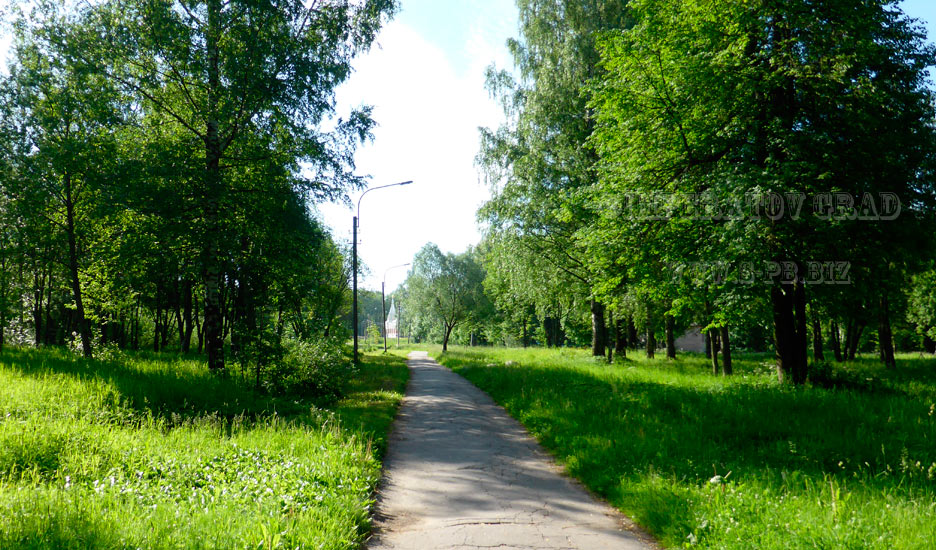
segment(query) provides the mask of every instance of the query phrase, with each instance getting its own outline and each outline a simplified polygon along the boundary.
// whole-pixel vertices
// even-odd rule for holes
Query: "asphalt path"
[[[593,497],[579,484],[565,475],[522,426],[474,385],[427,357],[425,353],[410,354],[411,380],[390,439],[378,501],[375,535],[367,546],[372,550],[552,549],[575,550],[648,550],[654,547],[620,513]]]

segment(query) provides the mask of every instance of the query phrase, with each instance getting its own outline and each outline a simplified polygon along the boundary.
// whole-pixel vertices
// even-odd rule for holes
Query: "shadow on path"
[[[418,352],[410,355],[411,382],[390,441],[378,510],[377,533],[369,546],[370,550],[430,550],[488,548],[519,549],[633,550],[652,548],[631,531],[627,519],[588,494],[580,485],[564,476],[523,427],[472,384]]]

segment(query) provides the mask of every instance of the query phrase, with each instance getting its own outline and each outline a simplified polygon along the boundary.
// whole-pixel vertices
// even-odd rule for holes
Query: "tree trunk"
[[[527,328],[527,320],[525,316],[522,322],[522,347],[525,349],[529,347]]]
[[[449,325],[446,323],[444,327],[443,349],[443,353],[447,352],[447,348],[451,332],[453,331],[454,325]]]
[[[718,355],[719,357],[719,345],[717,333],[717,329],[712,328],[707,331],[710,344],[711,354],[710,358],[711,362],[713,375],[717,376],[720,372]]]
[[[330,338],[331,328],[335,320],[334,316],[330,316],[327,324],[325,328],[322,336],[326,339]],[[398,327],[398,341],[399,339],[399,331],[402,329]]]
[[[647,324],[646,329],[646,355],[648,359],[653,359],[655,355],[656,344],[655,333],[648,306]]]
[[[883,354],[883,361],[886,368],[891,370],[896,368],[895,356],[891,326],[889,316],[889,301],[886,295],[880,298],[879,344]]]
[[[43,342],[47,345],[57,345],[61,339],[56,339],[56,323],[52,316],[53,288],[53,280],[52,265],[50,263],[46,277],[47,285],[46,283],[47,297],[45,303],[45,316]],[[61,321],[60,325],[64,325],[65,319],[75,321],[74,309],[68,314],[64,310],[60,316]],[[81,330],[74,321],[74,327],[68,327],[68,335],[75,330]],[[61,335],[64,339],[65,334]]]
[[[836,321],[832,320],[830,323],[830,329],[831,343],[833,350],[835,361],[839,363],[843,362],[843,358],[839,327]]]
[[[633,350],[639,350],[639,343],[638,332],[635,322],[634,324],[633,316],[628,316],[627,329],[627,340]]]
[[[284,333],[284,311],[283,302],[280,300],[277,310],[277,318],[275,326],[275,331],[278,341],[281,341]],[[331,318],[330,316],[325,329],[325,336],[327,339],[330,325],[331,325]],[[299,331],[300,339],[306,340],[307,336],[304,326],[302,332]]]
[[[233,327],[230,331],[230,350],[232,360],[240,363],[242,373],[246,367],[245,358],[245,345],[249,340],[246,319],[246,306],[247,285],[243,271],[238,276],[237,287],[232,289],[233,297],[233,306],[229,314],[230,323]]]
[[[140,344],[141,320],[141,303],[142,299],[139,295],[138,297],[136,305],[133,311],[133,315],[131,333],[131,348],[135,350],[139,350]]]
[[[169,337],[169,332],[171,320],[171,312],[169,309],[168,304],[164,304],[163,312],[164,316],[161,325],[161,347],[164,351],[168,347]]]
[[[606,355],[609,364],[613,364],[613,354],[614,344],[612,340],[613,335],[612,330],[614,322],[613,317],[606,309],[606,315],[604,321],[605,328],[604,335]]]
[[[209,0],[207,4],[207,14],[206,44],[208,67],[207,73],[208,80],[207,97],[208,117],[205,144],[206,161],[205,184],[206,199],[204,212],[208,242],[204,245],[203,274],[205,287],[204,326],[209,369],[213,371],[222,371],[225,366],[224,353],[223,322],[220,298],[220,287],[221,281],[219,243],[221,236],[219,215],[223,181],[220,167],[221,145],[219,133],[219,104],[220,76],[218,42],[220,38],[221,28],[220,20],[221,4],[220,0]]]
[[[624,319],[618,318],[615,322],[615,350],[618,356],[622,358],[626,358],[627,340],[624,324]]]
[[[553,319],[550,317],[546,317],[543,321],[543,326],[546,339],[546,347],[551,348],[556,346],[555,341],[555,336],[553,328]]]
[[[180,349],[183,354],[189,353],[191,348],[191,339],[193,331],[193,285],[191,281],[186,279],[182,284],[183,318],[184,329],[181,333],[182,337],[180,344]]]
[[[733,373],[729,330],[727,326],[721,326],[720,333],[721,339],[720,343],[722,351],[723,361],[722,373],[726,376],[731,376]]]
[[[849,360],[849,352],[851,348],[851,344],[854,337],[855,324],[853,319],[849,318],[846,324],[845,331],[845,338],[844,342],[843,351],[844,360],[847,361]]]
[[[814,313],[812,321],[813,343],[813,352],[814,360],[818,362],[825,361],[823,347],[823,341],[820,321],[818,315]]]
[[[174,306],[173,310],[176,323],[176,330],[178,334],[180,350],[181,352],[182,342],[185,336],[185,331],[182,308],[182,294],[181,285],[177,283],[177,287],[175,295]]]
[[[197,309],[197,304],[194,319],[196,328],[195,332],[197,337],[197,349],[198,355],[202,353],[204,349],[204,323],[200,321],[201,317]]]
[[[45,281],[40,269],[37,265],[33,275],[33,282],[34,280],[33,291],[34,300],[33,307],[33,319],[35,332],[34,337],[35,348],[40,348],[42,341],[42,316],[43,310],[42,306],[45,293],[44,290]]]
[[[804,282],[805,271],[799,265],[798,274],[793,284],[775,283],[771,288],[771,302],[778,376],[781,381],[800,385],[806,381],[808,349],[807,321],[805,317],[806,300]],[[769,129],[773,127],[780,131],[793,132],[797,123],[797,92],[793,76],[775,69],[770,72],[774,77],[764,90],[763,100],[757,103],[762,107],[756,115],[761,129],[755,137],[753,147],[756,163],[762,168],[766,168],[769,157],[781,163],[787,160],[787,152],[776,144]],[[792,29],[784,18],[776,18],[767,23],[766,45],[777,57],[796,56]],[[776,228],[789,223],[788,216],[775,222]],[[775,250],[778,255],[786,254]]]
[[[666,353],[667,359],[676,359],[676,351],[674,331],[675,321],[674,316],[667,314],[665,317],[665,327]]]
[[[851,335],[848,345],[846,359],[848,361],[854,361],[857,355],[857,351],[860,343],[861,336],[865,327],[865,324],[861,322],[854,322],[852,326]]]
[[[773,312],[774,338],[778,376],[781,382],[801,383],[802,374],[805,369],[800,363],[800,355],[797,346],[799,340],[796,328],[794,301],[795,292],[792,285],[776,285],[771,288],[771,300]]]
[[[800,385],[805,383],[808,375],[808,321],[806,312],[807,308],[807,302],[804,281],[800,275],[794,287],[794,312],[796,321],[795,330],[796,338],[795,342],[797,357],[797,369],[794,373],[794,383]],[[803,273],[802,268],[798,272]]]
[[[154,327],[153,348],[153,352],[160,352],[161,319],[162,318],[161,311],[161,297],[160,286],[157,282],[155,300]]]
[[[129,325],[126,311],[122,311],[119,316],[119,327],[118,344],[121,349],[127,349],[129,345]]]
[[[592,326],[592,355],[596,357],[603,357],[605,354],[606,340],[605,309],[605,305],[593,299],[591,302]]]
[[[86,318],[79,275],[77,241],[75,230],[75,220],[74,201],[71,176],[67,171],[64,176],[66,219],[66,233],[69,250],[69,268],[72,286],[73,297],[75,302],[75,313],[81,338],[83,355],[88,358],[92,357],[92,348],[90,328]]]

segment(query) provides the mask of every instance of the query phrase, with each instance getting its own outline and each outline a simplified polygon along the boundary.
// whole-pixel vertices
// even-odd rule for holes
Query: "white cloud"
[[[460,252],[479,240],[475,217],[476,210],[489,196],[487,188],[480,180],[474,163],[479,141],[478,126],[497,126],[501,117],[497,105],[489,99],[484,87],[483,69],[498,57],[498,44],[492,43],[492,33],[481,27],[474,28],[466,48],[473,61],[466,74],[457,74],[443,50],[427,41],[405,24],[392,22],[382,31],[376,48],[355,63],[356,73],[339,92],[339,103],[348,107],[368,103],[374,105],[374,117],[380,125],[375,132],[375,142],[361,148],[356,157],[358,173],[373,175],[372,186],[414,179],[415,185],[378,191],[367,195],[361,204],[360,257],[373,271],[364,283],[367,288],[378,288],[387,268],[410,261],[415,253],[427,242],[435,242],[443,251]],[[320,209],[326,222],[333,227],[338,238],[350,240],[352,212],[340,206],[324,205]],[[388,285],[394,288],[405,276],[404,270],[397,270],[388,277]]]

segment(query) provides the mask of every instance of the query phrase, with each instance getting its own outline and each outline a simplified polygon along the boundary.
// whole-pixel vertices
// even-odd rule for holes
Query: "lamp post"
[[[406,263],[388,268],[385,272],[382,284],[382,314],[384,343],[385,353],[388,351],[387,342],[388,335],[387,334],[385,299],[385,285],[387,274],[390,271],[398,268],[410,266],[410,263]]]
[[[408,185],[412,183],[412,180],[398,183],[380,186],[366,190],[358,199],[357,204],[356,216],[353,217],[353,244],[352,249],[353,263],[352,267],[353,273],[353,312],[352,316],[353,332],[353,360],[356,365],[358,362],[358,306],[357,285],[358,263],[357,247],[358,241],[357,237],[360,214],[360,203],[364,196],[369,192],[390,187]]]

